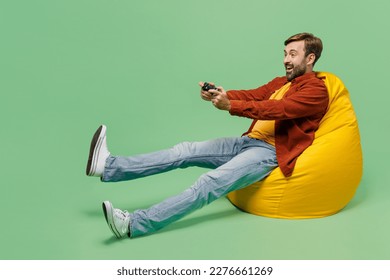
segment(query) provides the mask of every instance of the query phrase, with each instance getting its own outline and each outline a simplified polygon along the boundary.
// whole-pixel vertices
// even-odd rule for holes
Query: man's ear
[[[313,67],[315,60],[316,57],[314,53],[310,53],[306,58],[307,60],[307,64],[309,65],[310,63]]]

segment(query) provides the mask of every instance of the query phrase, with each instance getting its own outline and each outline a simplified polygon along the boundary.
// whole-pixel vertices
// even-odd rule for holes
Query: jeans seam
[[[167,165],[171,165],[177,162],[189,160],[187,159],[191,158],[193,159],[208,158],[212,157],[217,158],[222,158],[231,157],[235,155],[236,154],[232,154],[221,156],[217,154],[212,154],[208,155],[195,157],[191,157],[189,156],[185,158],[177,160],[173,160],[165,163],[150,165],[143,165],[138,167],[138,169],[132,168],[130,169],[133,170],[142,170],[146,168],[155,167],[159,167]],[[105,167],[106,170],[110,170],[115,169],[117,168],[108,167]]]

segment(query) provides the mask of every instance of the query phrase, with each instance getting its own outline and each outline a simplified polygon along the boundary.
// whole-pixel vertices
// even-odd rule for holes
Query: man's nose
[[[284,58],[284,61],[283,59],[284,64],[286,64],[290,62],[290,59],[288,55],[287,54]]]

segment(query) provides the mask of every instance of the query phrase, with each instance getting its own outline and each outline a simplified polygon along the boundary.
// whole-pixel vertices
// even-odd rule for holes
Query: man
[[[202,175],[190,188],[180,194],[169,198],[147,209],[137,210],[131,213],[114,208],[109,201],[103,202],[103,210],[109,228],[119,238],[127,236],[134,237],[152,233],[223,196],[232,191],[240,189],[265,178],[278,165],[286,177],[291,175],[298,157],[312,142],[320,121],[326,112],[328,101],[328,93],[323,81],[317,78],[312,69],[322,53],[322,41],[310,33],[299,33],[285,40],[284,59],[286,77],[277,77],[267,84],[253,90],[237,90],[225,91],[223,87],[207,90],[201,89],[201,98],[212,103],[216,108],[227,111],[232,115],[250,118],[254,120],[249,129],[242,137],[217,139],[203,142],[181,143],[169,149],[148,154],[126,157],[111,155],[107,148],[106,139],[106,128],[103,124],[96,132],[92,140],[87,168],[87,175],[100,177],[103,182],[130,180],[176,169],[192,166],[208,167],[212,170]],[[205,84],[200,82],[201,87]]]

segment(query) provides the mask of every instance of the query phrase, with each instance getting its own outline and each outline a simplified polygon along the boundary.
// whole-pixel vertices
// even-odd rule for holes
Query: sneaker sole
[[[121,238],[121,236],[119,232],[116,228],[113,223],[113,209],[112,204],[108,201],[104,201],[102,205],[103,210],[106,221],[109,227],[112,232],[117,238]]]
[[[98,158],[99,158],[99,153],[104,137],[106,133],[106,126],[102,125],[97,129],[97,130],[94,135],[91,142],[89,155],[86,170],[86,175],[89,176],[94,176],[96,171]]]

